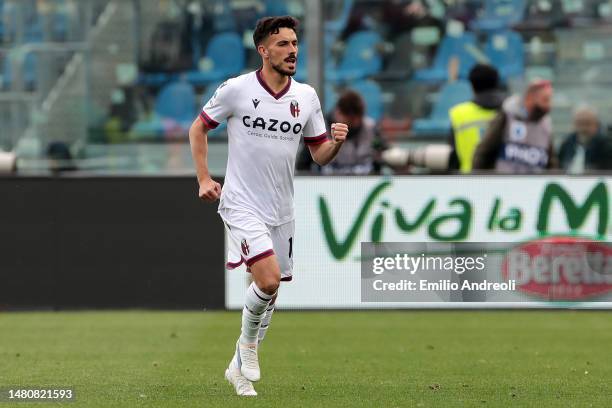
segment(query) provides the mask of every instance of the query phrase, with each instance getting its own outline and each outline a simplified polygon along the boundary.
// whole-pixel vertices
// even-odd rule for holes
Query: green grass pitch
[[[235,312],[129,312],[0,313],[0,386],[73,386],[76,391],[76,401],[71,403],[0,403],[0,407],[146,407],[387,407],[609,407],[612,402],[612,316],[609,312],[544,311],[467,311],[277,312],[260,351],[262,379],[256,386],[259,396],[254,399],[238,398],[222,376],[232,353],[239,329],[239,314]]]

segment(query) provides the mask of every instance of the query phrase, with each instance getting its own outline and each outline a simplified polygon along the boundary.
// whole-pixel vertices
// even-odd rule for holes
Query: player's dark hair
[[[499,87],[499,74],[496,68],[492,66],[484,64],[477,64],[470,70],[469,75],[469,80],[475,93],[496,89]]]
[[[280,28],[289,28],[293,30],[297,33],[297,28],[299,24],[299,21],[293,17],[289,16],[277,16],[273,17],[264,17],[258,20],[253,35],[253,40],[256,48],[266,37],[272,34],[278,34]]]
[[[365,103],[363,99],[359,93],[353,90],[348,89],[343,92],[340,96],[337,102],[336,106],[338,110],[342,113],[346,115],[355,116],[363,116],[365,112]]]

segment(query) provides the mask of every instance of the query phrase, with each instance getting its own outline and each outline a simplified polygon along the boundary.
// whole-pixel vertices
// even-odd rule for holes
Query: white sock
[[[257,343],[258,334],[263,316],[270,302],[274,295],[270,295],[266,294],[257,287],[253,281],[246,292],[245,305],[243,309],[242,318],[242,324],[240,340],[240,344],[252,344]]]
[[[263,341],[271,321],[272,316],[274,312],[275,306],[274,304],[271,304],[266,310],[261,321],[261,323],[258,334],[258,344],[259,344]]]

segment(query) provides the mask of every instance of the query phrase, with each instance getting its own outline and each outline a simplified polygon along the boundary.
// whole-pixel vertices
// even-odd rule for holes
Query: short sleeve
[[[228,80],[219,86],[213,95],[203,108],[200,114],[200,118],[209,129],[214,129],[222,122],[232,115],[233,107],[232,86]]]
[[[326,125],[325,120],[317,94],[313,90],[311,114],[306,123],[304,129],[304,143],[307,145],[316,145],[325,142],[327,139]]]

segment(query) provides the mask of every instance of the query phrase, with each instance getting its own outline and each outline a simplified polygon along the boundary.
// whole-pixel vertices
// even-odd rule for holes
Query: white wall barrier
[[[452,302],[433,299],[417,302],[361,302],[360,242],[418,242],[425,243],[450,242],[528,243],[552,236],[580,237],[606,245],[610,240],[610,199],[611,177],[513,176],[495,176],[441,177],[427,176],[386,178],[374,177],[298,177],[295,181],[296,232],[294,239],[294,281],[282,284],[277,305],[286,308],[393,308],[563,307],[599,308],[612,306],[612,284],[598,287],[596,292],[582,286],[589,283],[574,279],[566,288],[576,291],[569,302],[550,301],[518,287],[516,297],[490,298],[483,302]],[[243,268],[226,272],[226,307],[233,309],[242,308],[248,277]],[[500,266],[493,273],[502,274]]]

